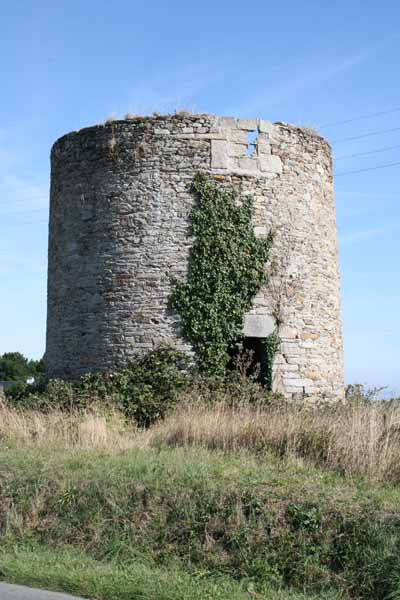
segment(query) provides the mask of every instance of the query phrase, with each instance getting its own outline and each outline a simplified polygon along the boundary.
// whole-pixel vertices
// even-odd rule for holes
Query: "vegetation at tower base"
[[[268,390],[272,391],[273,381],[273,368],[274,360],[281,346],[281,341],[277,330],[265,338],[264,344],[264,348],[266,355],[266,361],[268,366],[266,386]]]
[[[195,238],[189,259],[188,271],[186,281],[177,282],[171,297],[171,306],[176,309],[181,318],[183,335],[192,345],[196,353],[200,370],[213,375],[223,376],[230,357],[229,351],[241,336],[245,314],[251,309],[254,297],[267,280],[265,267],[272,241],[272,235],[259,240],[255,235],[252,222],[253,210],[251,196],[245,197],[239,206],[236,202],[234,194],[205,175],[200,173],[193,179],[191,190],[196,195],[197,203],[192,212],[192,232]]]
[[[7,402],[12,406],[24,409],[34,409],[43,412],[50,412],[56,409],[64,411],[89,409],[95,406],[110,410],[117,409],[140,427],[147,427],[162,417],[172,409],[178,400],[178,395],[189,385],[189,374],[190,360],[187,355],[170,347],[162,347],[135,358],[126,369],[110,373],[88,373],[75,382],[57,380],[41,381],[35,386],[22,385],[6,391]]]

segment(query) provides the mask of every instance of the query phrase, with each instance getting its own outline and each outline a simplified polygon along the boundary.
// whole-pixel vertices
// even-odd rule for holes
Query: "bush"
[[[246,366],[239,358],[234,370],[227,372],[225,377],[209,376],[199,373],[192,363],[189,356],[171,347],[165,346],[149,352],[143,356],[137,356],[125,370],[108,373],[85,374],[76,383],[56,379],[47,381],[41,380],[35,385],[18,384],[6,392],[9,405],[21,409],[30,409],[48,412],[55,409],[71,411],[89,409],[93,407],[106,409],[113,408],[121,411],[126,417],[135,421],[138,426],[147,427],[166,415],[177,403],[179,399],[185,397],[184,391],[208,405],[223,402],[232,407],[246,406],[263,407],[275,400],[279,397],[267,391],[256,379],[257,375],[251,376],[246,375]]]
[[[133,419],[140,426],[147,427],[157,420],[161,418],[176,405],[180,391],[188,385],[190,368],[190,359],[183,353],[168,347],[162,347],[132,361],[128,368],[122,371],[108,374],[88,375],[83,377],[80,384],[80,388],[89,399],[93,392],[100,398],[109,399],[128,417]]]
[[[16,408],[25,409],[33,409],[42,411],[46,411],[59,408],[63,409],[75,407],[77,399],[74,384],[65,381],[56,379],[47,381],[41,378],[37,383],[30,385],[23,383],[18,383],[6,391],[5,395],[9,405]]]
[[[165,415],[177,402],[179,392],[188,385],[190,378],[190,360],[187,355],[168,347],[162,347],[143,356],[136,357],[126,369],[112,373],[85,374],[75,383],[54,379],[31,386],[22,383],[5,392],[9,405],[19,408],[49,411],[53,409],[68,410],[76,410],[87,409],[93,406],[120,409],[125,416],[132,419],[141,427],[147,427]]]

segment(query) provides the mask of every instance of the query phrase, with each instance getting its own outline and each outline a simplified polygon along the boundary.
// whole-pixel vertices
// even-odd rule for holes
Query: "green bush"
[[[227,372],[224,378],[196,373],[191,378],[188,389],[197,400],[207,405],[212,405],[222,401],[227,406],[234,408],[239,408],[242,406],[260,408],[276,403],[282,400],[282,396],[278,393],[274,393],[267,390],[262,384],[257,381],[256,375],[245,375],[236,369]]]
[[[140,426],[148,426],[165,415],[177,403],[179,394],[188,384],[189,380],[190,360],[186,354],[164,346],[132,361],[128,368],[122,371],[108,374],[88,375],[82,378],[80,385],[82,391],[86,392],[88,398],[94,391],[100,397],[111,398],[113,404],[118,408],[128,417],[133,419]]]
[[[205,375],[197,371],[189,356],[171,347],[164,346],[135,358],[125,370],[108,373],[84,374],[76,383],[57,379],[47,381],[41,380],[35,385],[18,384],[5,392],[9,405],[16,408],[37,410],[46,412],[56,409],[65,411],[90,409],[92,407],[99,409],[117,409],[141,427],[147,427],[166,415],[183,396],[183,392],[191,392],[193,397],[210,404],[222,400],[230,406],[251,405],[258,407],[263,406],[277,399],[277,395],[269,392],[256,380],[256,376],[247,376],[239,361],[234,370],[227,372],[225,377]]]
[[[41,379],[32,385],[20,382],[5,391],[5,395],[9,405],[16,408],[25,409],[33,409],[43,411],[60,408],[75,407],[76,398],[73,384],[65,381],[56,379],[47,381]]]
[[[21,385],[15,386],[5,393],[10,405],[17,408],[47,411],[56,409],[65,410],[76,410],[87,409],[93,406],[120,409],[127,417],[132,419],[140,426],[146,427],[165,415],[177,403],[179,392],[185,388],[190,380],[190,360],[187,355],[168,347],[162,347],[143,356],[136,357],[126,369],[111,373],[86,374],[76,382],[68,382],[61,380],[53,380],[34,386]]]

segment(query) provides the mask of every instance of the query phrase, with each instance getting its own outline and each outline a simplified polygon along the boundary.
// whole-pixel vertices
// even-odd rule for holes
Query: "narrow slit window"
[[[247,132],[247,155],[251,157],[254,156],[256,149],[258,132],[256,130],[252,131]]]

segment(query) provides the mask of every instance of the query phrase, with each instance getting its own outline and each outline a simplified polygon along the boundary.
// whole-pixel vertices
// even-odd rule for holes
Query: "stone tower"
[[[259,120],[181,113],[176,115],[116,121],[66,134],[54,144],[51,155],[51,203],[50,212],[46,368],[49,377],[75,378],[87,371],[110,370],[123,367],[134,354],[154,348],[164,341],[170,341],[182,349],[190,349],[179,334],[179,317],[168,308],[172,276],[184,277],[192,240],[189,235],[190,215],[194,199],[188,188],[196,172],[205,172],[236,192],[238,198],[251,193],[255,209],[254,229],[258,236],[267,235],[272,227],[275,233],[269,283],[255,298],[253,308],[245,319],[244,334],[250,341],[265,337],[273,331],[278,319],[282,350],[274,363],[274,387],[290,398],[316,398],[337,399],[343,396],[343,361],[337,240],[333,191],[331,153],[328,143],[315,132],[290,125]]]

